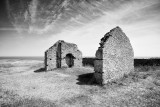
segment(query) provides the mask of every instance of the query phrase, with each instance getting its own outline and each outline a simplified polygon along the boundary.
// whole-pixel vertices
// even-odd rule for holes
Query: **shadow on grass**
[[[94,77],[94,73],[86,73],[88,74],[83,74],[79,75],[77,79],[79,81],[75,84],[82,85],[98,85],[95,81]]]
[[[40,68],[34,71],[36,73],[42,72],[46,72],[45,68]]]

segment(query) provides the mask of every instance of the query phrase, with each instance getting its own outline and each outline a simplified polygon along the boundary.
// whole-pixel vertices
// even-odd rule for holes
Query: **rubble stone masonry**
[[[134,70],[134,54],[133,49],[130,43],[129,39],[121,29],[120,27],[116,27],[106,34],[105,35],[101,40],[100,42],[100,46],[96,52],[96,59],[94,63],[94,68],[95,72],[94,75],[96,79],[97,82],[101,84],[105,84],[112,81],[116,80],[120,78]]]
[[[56,68],[69,67],[81,67],[82,65],[82,55],[81,51],[78,50],[77,45],[72,43],[68,43],[62,40],[60,40],[57,42],[45,52],[45,69],[48,70],[52,70]]]

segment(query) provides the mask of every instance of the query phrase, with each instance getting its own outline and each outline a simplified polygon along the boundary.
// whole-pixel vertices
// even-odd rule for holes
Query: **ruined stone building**
[[[67,67],[73,67],[73,66],[77,67],[81,67],[82,65],[82,55],[81,51],[79,51],[76,44],[68,43],[62,40],[60,40],[57,42],[45,52],[45,69],[48,70],[52,70],[56,68]]]
[[[128,38],[123,32],[120,27],[116,27],[106,34],[104,36],[101,40],[100,42],[100,46],[96,52],[96,59],[94,63],[94,68],[95,72],[94,75],[96,79],[96,81],[102,84],[104,84],[118,79],[124,76],[124,74],[127,74],[134,70],[134,53],[132,47]]]

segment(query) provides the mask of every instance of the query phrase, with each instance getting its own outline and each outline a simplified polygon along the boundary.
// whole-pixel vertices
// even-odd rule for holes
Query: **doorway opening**
[[[69,67],[73,67],[74,65],[74,59],[75,57],[70,53],[66,55],[65,60],[66,58],[66,63],[68,66]]]

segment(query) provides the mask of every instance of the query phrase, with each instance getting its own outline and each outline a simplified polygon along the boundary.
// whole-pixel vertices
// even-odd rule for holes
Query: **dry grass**
[[[1,93],[0,98],[1,98],[0,103],[1,107],[56,107],[56,105],[51,101],[43,99],[31,97],[32,98],[27,97],[29,98],[25,97],[27,98],[22,97],[18,97],[20,96],[16,94],[12,91],[0,90],[0,95]]]
[[[0,103],[1,107],[83,107],[81,106],[88,107],[123,107],[127,106],[132,107],[160,107],[160,73],[159,66],[143,66],[135,67],[135,72],[133,72],[128,75],[126,75],[121,79],[105,85],[103,87],[96,85],[88,83],[89,79],[86,79],[86,77],[89,78],[93,72],[93,67],[88,66],[80,68],[71,68],[55,69],[54,71],[44,72],[43,73],[43,69],[38,70],[41,72],[33,72],[38,69],[43,67],[43,61],[13,60],[0,60]]]

